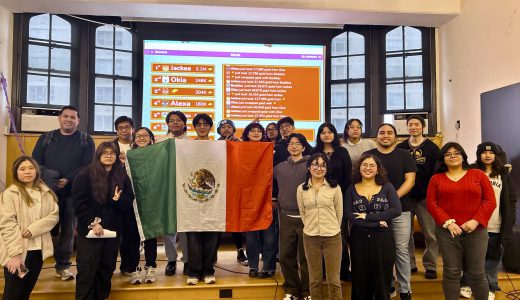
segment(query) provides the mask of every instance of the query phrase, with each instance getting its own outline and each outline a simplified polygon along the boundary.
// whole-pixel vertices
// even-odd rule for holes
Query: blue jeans
[[[54,268],[58,271],[68,269],[71,265],[70,259],[73,251],[74,237],[74,232],[76,225],[76,219],[73,206],[72,205],[72,198],[68,194],[58,193],[59,201],[59,221],[60,231],[59,236],[54,246],[54,256],[56,263]]]
[[[181,259],[184,264],[187,264],[188,258],[188,248],[187,237],[185,232],[178,233],[166,234],[163,236],[165,248],[165,252],[168,262],[173,262],[177,261],[178,256],[178,252],[176,248],[176,242],[177,234],[179,237],[179,245],[181,249],[183,255]]]
[[[397,279],[399,283],[399,293],[411,293],[411,284],[410,282],[411,278],[410,257],[408,252],[411,227],[411,222],[410,211],[402,212],[400,216],[393,219],[392,222],[396,251],[395,268],[396,266]]]
[[[271,224],[267,229],[258,231],[245,232],[246,242],[246,251],[250,269],[259,270],[259,259],[260,251],[262,254],[263,266],[262,271],[267,272],[276,272],[276,254],[278,251],[278,237],[275,230],[276,225],[277,213],[276,206],[273,206],[273,220]]]

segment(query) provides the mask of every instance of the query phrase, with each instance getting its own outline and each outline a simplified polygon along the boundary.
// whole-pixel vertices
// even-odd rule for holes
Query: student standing
[[[316,300],[323,299],[322,291],[323,271],[323,259],[325,263],[329,299],[336,300],[342,299],[342,291],[340,279],[341,258],[340,254],[342,245],[341,238],[341,228],[343,212],[343,202],[341,190],[335,181],[328,175],[328,158],[322,153],[316,153],[310,157],[307,163],[307,180],[297,188],[297,198],[300,214],[304,225],[303,232],[304,247],[309,269],[311,299]]]
[[[28,300],[40,274],[44,260],[53,255],[53,246],[50,231],[57,224],[59,215],[57,197],[41,180],[39,166],[33,158],[26,156],[21,156],[15,160],[12,171],[13,177],[13,184],[6,189],[0,196],[0,262],[4,267],[4,277],[5,281],[3,295],[4,300]]]
[[[377,157],[369,154],[361,156],[359,164],[354,168],[354,185],[351,185],[346,194],[346,214],[352,223],[350,244],[352,263],[352,292],[351,299],[389,299],[393,268],[395,261],[395,245],[391,221],[401,213],[401,205],[400,200],[395,189],[387,179],[385,170]]]
[[[423,254],[422,260],[425,271],[425,279],[437,279],[437,273],[438,244],[435,235],[435,222],[426,207],[426,192],[429,181],[434,172],[439,154],[439,147],[429,139],[423,136],[423,132],[426,125],[425,120],[419,115],[412,115],[407,118],[407,127],[410,137],[406,140],[398,144],[396,147],[409,151],[415,161],[417,169],[415,183],[410,193],[410,213],[412,225],[416,215],[425,239],[426,248]],[[411,267],[412,272],[417,272],[417,268],[415,256],[415,249],[413,235],[413,226],[412,226],[409,243],[409,251]]]
[[[464,264],[469,284],[476,300],[487,300],[489,289],[485,271],[485,259],[488,242],[488,235],[486,229],[489,220],[496,206],[494,192],[489,179],[484,172],[476,169],[469,169],[466,152],[458,143],[451,142],[441,147],[439,160],[440,166],[430,181],[427,192],[427,207],[437,224],[436,235],[443,260],[443,289],[445,300],[455,300],[459,298],[461,273],[462,273]]]
[[[130,208],[131,203],[134,197],[130,181],[121,164],[117,147],[111,142],[102,142],[97,149],[93,162],[78,174],[72,188],[73,202],[75,213],[78,219],[77,275],[76,284],[76,299],[90,299],[95,300],[108,298],[111,290],[111,278],[116,266],[117,256],[124,216]],[[101,236],[105,234],[104,229],[117,232],[115,238],[90,238],[86,236],[92,231],[95,236]]]
[[[359,161],[359,159],[364,152],[368,151],[377,147],[376,143],[370,139],[363,139],[362,136],[363,125],[360,119],[349,119],[345,125],[343,133],[343,139],[345,143],[341,145],[348,150],[353,166]]]

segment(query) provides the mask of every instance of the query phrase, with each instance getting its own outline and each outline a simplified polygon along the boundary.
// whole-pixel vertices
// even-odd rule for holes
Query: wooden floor
[[[132,285],[128,283],[130,278],[122,276],[117,268],[113,276],[112,283],[112,291],[109,299],[119,300],[174,299],[220,299],[224,298],[243,299],[282,299],[284,295],[283,286],[283,278],[279,271],[273,279],[252,279],[247,276],[248,268],[236,263],[236,252],[228,246],[223,250],[219,251],[216,272],[217,284],[209,285],[202,282],[195,286],[186,286],[186,276],[182,275],[183,263],[177,262],[177,276],[167,277],[163,274],[166,263],[163,247],[159,247],[159,252],[157,274],[157,282],[149,284]],[[74,281],[64,282],[54,277],[54,264],[52,260],[47,260],[32,295],[30,299],[74,299],[74,292],[75,286]],[[424,270],[419,265],[419,272],[412,275],[412,283],[413,299],[422,299],[426,300],[443,299],[441,282],[442,272],[442,261],[440,260],[439,280],[428,280],[424,278]],[[499,276],[499,284],[503,291],[514,291],[513,286],[520,289],[520,274],[509,274],[511,282],[507,279],[506,274],[501,272]],[[343,299],[350,299],[350,283],[343,283]],[[520,299],[512,297],[507,297],[506,292],[496,293],[496,299]],[[421,261],[421,249],[418,249],[417,255],[418,261]],[[0,283],[0,291],[3,290],[3,279]],[[71,267],[71,271],[76,272],[75,267]],[[144,257],[142,257],[141,267],[143,264]],[[516,296],[520,298],[520,291]]]

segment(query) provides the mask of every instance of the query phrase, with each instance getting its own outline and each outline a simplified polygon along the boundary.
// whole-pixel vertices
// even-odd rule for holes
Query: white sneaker
[[[285,294],[285,298],[284,296],[283,300],[295,300],[298,298],[290,294]]]
[[[151,267],[145,267],[145,277],[144,282],[147,283],[152,283],[156,281],[155,274],[155,268]]]
[[[311,300],[311,296],[307,296],[302,299],[306,300]]]
[[[495,298],[495,293],[490,291],[489,290],[488,299],[489,300],[494,300]]]
[[[397,297],[397,293],[395,287],[391,287],[390,294],[390,298],[392,298]]]
[[[460,296],[468,299],[472,297],[472,292],[470,287],[468,286],[462,286],[460,289]]]
[[[140,284],[142,283],[141,274],[141,269],[139,268],[137,268],[136,271],[132,272],[131,275],[130,283],[133,284]]]
[[[197,279],[199,278],[193,277],[188,277],[187,282],[188,285],[197,285],[199,280]]]
[[[204,282],[207,284],[212,284],[216,283],[216,279],[215,276],[211,275],[207,276],[204,277]]]
[[[55,277],[59,278],[63,281],[67,281],[72,280],[75,278],[75,275],[68,270],[70,269],[65,269],[61,270],[56,270],[56,272]]]

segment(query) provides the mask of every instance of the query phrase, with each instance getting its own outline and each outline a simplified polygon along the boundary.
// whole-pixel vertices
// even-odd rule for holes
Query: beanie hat
[[[222,119],[218,124],[217,128],[217,132],[220,136],[220,131],[222,126],[226,124],[228,124],[232,126],[233,130],[233,135],[236,131],[236,128],[234,122],[232,120],[226,119]]]
[[[497,145],[491,142],[487,141],[482,143],[477,146],[477,152],[476,150],[477,159],[479,159],[480,155],[485,151],[491,151],[497,154],[499,153]]]

